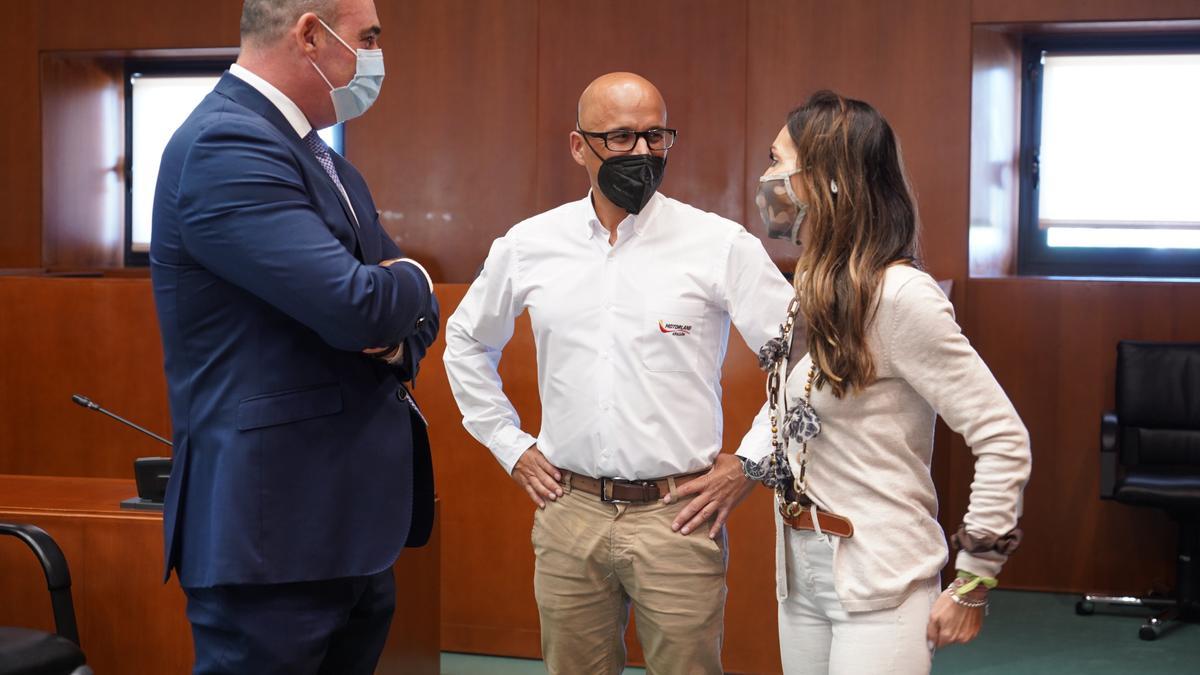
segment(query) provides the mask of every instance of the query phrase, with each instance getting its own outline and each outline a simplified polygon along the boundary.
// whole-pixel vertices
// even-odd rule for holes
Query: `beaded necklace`
[[[799,313],[799,297],[794,297],[789,305],[786,319],[780,327],[780,336],[769,341],[759,352],[759,367],[768,372],[767,391],[771,430],[772,452],[760,462],[747,464],[746,475],[773,489],[788,512],[795,515],[812,502],[807,495],[807,467],[809,459],[808,442],[820,433],[820,419],[811,403],[811,394],[817,371],[816,363],[810,365],[803,396],[791,409],[782,390],[787,376],[788,359],[794,338],[795,323]],[[789,440],[799,442],[801,446],[799,455],[800,473],[798,477],[794,476],[787,458],[787,445]],[[795,491],[795,501],[789,501],[786,496],[789,485]]]

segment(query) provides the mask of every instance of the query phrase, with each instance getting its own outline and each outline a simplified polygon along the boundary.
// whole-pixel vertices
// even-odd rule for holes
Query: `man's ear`
[[[315,52],[319,38],[318,34],[324,31],[316,14],[309,12],[302,15],[297,21],[293,30],[297,44],[303,53],[311,57]]]
[[[588,151],[584,146],[586,139],[576,131],[571,131],[569,137],[569,141],[571,154],[576,163],[581,166],[586,166],[586,162],[584,153]]]

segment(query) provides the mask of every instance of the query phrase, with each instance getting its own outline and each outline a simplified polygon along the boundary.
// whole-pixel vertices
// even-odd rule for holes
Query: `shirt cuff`
[[[760,461],[771,453],[771,447],[748,447],[744,445],[735,452],[736,456],[741,457],[756,463]]]
[[[752,427],[743,439],[735,453],[737,456],[745,458],[753,462],[757,462],[769,455],[772,451],[771,441],[769,432]]]
[[[405,353],[404,344],[400,342],[395,354],[386,360],[387,365],[394,366],[402,362]]]
[[[511,474],[516,463],[526,450],[537,443],[537,439],[515,426],[507,426],[498,432],[488,444],[488,446],[507,474]]]
[[[430,293],[432,293],[434,289],[433,282],[427,270],[420,264],[414,260],[409,258],[401,258],[398,262],[404,262],[414,266],[421,272],[427,281]]]

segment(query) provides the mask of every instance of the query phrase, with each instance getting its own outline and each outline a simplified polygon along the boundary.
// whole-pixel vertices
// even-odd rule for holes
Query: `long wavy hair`
[[[869,104],[821,90],[788,115],[787,128],[798,152],[798,178],[806,188],[808,209],[803,226],[807,230],[806,245],[799,258],[794,276],[801,314],[807,325],[808,350],[818,368],[816,385],[829,384],[838,398],[872,384],[876,378],[876,366],[866,343],[868,328],[876,313],[881,282],[887,267],[899,263],[917,265],[917,219],[915,204],[904,174],[897,140],[888,122]]]

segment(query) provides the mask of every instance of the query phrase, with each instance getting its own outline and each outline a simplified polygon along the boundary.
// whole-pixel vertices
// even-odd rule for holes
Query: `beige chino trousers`
[[[535,512],[532,539],[536,559],[534,585],[540,615],[542,654],[550,675],[608,675],[623,672],[626,656],[624,638],[631,606],[635,613],[637,630],[650,675],[705,675],[722,673],[720,658],[726,590],[727,540],[724,528],[716,540],[708,538],[708,525],[685,535],[671,531],[671,524],[688,500],[640,505],[604,503],[596,496],[564,486],[564,496]]]

